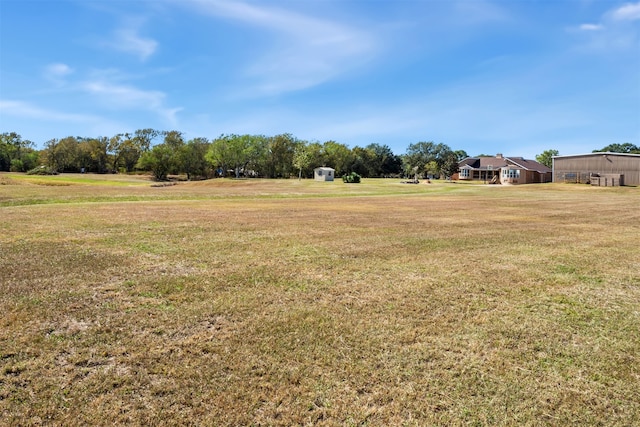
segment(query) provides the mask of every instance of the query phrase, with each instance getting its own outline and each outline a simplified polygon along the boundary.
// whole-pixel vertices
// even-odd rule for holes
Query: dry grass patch
[[[640,260],[636,254],[640,220],[637,189],[627,188],[604,191],[581,186],[484,187],[459,185],[405,186],[386,181],[365,182],[360,187],[285,181],[222,181],[211,183],[181,183],[170,188],[132,187],[147,200],[120,202],[121,192],[106,193],[112,202],[45,204],[1,207],[0,306],[5,314],[0,331],[0,415],[11,424],[83,424],[338,425],[632,425],[640,422],[640,362]],[[52,197],[57,200],[75,197],[69,187]]]

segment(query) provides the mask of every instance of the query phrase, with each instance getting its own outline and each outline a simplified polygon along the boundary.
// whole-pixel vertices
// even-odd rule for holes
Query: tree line
[[[156,180],[166,180],[169,175],[184,174],[188,180],[230,176],[252,176],[269,178],[312,177],[314,167],[329,166],[335,169],[336,177],[354,172],[363,177],[385,177],[417,174],[450,176],[457,171],[457,162],[468,155],[463,150],[453,151],[445,143],[421,142],[409,145],[405,155],[397,155],[386,145],[373,143],[366,146],[351,148],[335,141],[313,142],[301,140],[290,134],[282,134],[273,136],[224,134],[212,140],[200,137],[187,140],[180,131],[162,131],[151,129],[140,129],[134,132],[118,134],[112,137],[69,137],[47,141],[42,150],[36,150],[33,143],[12,132],[0,134],[0,171],[26,172],[37,167],[45,167],[52,172],[130,173],[136,171],[151,172]]]
[[[312,177],[314,167],[329,166],[335,169],[336,176],[355,173],[363,177],[417,176],[450,177],[458,171],[458,162],[468,156],[464,150],[453,150],[443,143],[421,142],[410,144],[404,155],[395,155],[388,146],[374,143],[364,146],[351,148],[335,141],[313,142],[301,140],[290,134],[282,134],[273,136],[224,134],[212,140],[200,137],[186,140],[182,132],[174,130],[139,129],[132,133],[124,133],[109,137],[69,137],[47,141],[42,150],[36,150],[33,142],[25,140],[15,132],[0,133],[0,171],[26,172],[43,166],[53,173],[63,172],[126,173],[137,171],[151,172],[156,180],[166,180],[169,175],[184,174],[188,180],[230,176],[252,176],[269,178]],[[640,148],[630,143],[608,145],[599,151],[640,153]],[[547,150],[535,158],[542,163],[550,165],[552,157],[559,154],[557,150]]]

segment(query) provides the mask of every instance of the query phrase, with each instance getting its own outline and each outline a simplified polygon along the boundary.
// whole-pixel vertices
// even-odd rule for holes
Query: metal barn
[[[640,184],[640,154],[634,154],[602,152],[588,154],[561,156],[553,157],[553,182],[589,183],[606,186],[629,185],[635,186]]]

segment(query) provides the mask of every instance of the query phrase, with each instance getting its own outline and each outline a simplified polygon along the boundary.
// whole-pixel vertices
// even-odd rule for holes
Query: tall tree
[[[239,178],[242,172],[247,173],[250,167],[258,163],[259,159],[263,156],[267,147],[268,140],[265,136],[259,135],[223,135],[212,142],[207,154],[207,158],[215,167],[219,167],[226,171],[229,168],[234,170],[235,178]]]
[[[448,175],[444,170],[446,165],[450,160],[451,156],[456,154],[446,145],[441,143],[437,144],[431,142],[419,142],[415,144],[411,144],[408,148],[403,160],[405,164],[404,170],[409,171],[417,170],[417,173],[430,173],[428,169],[432,172],[435,170],[439,171],[431,174],[435,174],[442,173]],[[430,161],[435,163],[430,165]]]
[[[82,166],[80,164],[80,156],[78,140],[76,137],[69,136],[58,141],[55,150],[56,163],[60,172],[79,172]]]
[[[458,162],[468,157],[470,157],[469,156],[465,150],[456,150],[452,153],[454,153],[456,157]]]
[[[292,165],[298,170],[298,179],[301,180],[303,170],[309,167],[311,159],[310,152],[307,145],[303,142],[299,142],[295,148],[293,157],[292,161]]]
[[[552,167],[553,161],[553,157],[559,155],[559,151],[554,149],[549,149],[542,152],[542,153],[535,156],[536,161],[550,168]]]
[[[640,154],[640,147],[630,143],[625,143],[621,144],[617,143],[613,143],[599,150],[593,150],[593,152],[610,152],[621,153],[636,154]]]
[[[453,174],[457,173],[459,169],[458,165],[460,161],[464,158],[468,157],[464,152],[464,157],[460,158],[462,154],[452,151],[445,156],[441,166],[440,170],[443,175],[448,178],[452,176]]]
[[[141,155],[137,165],[138,168],[150,171],[153,173],[155,179],[159,181],[166,180],[169,174],[175,166],[176,154],[172,148],[167,143],[163,143],[155,146]]]
[[[210,144],[206,138],[194,138],[181,147],[180,154],[180,162],[182,167],[182,171],[187,174],[187,179],[190,180],[194,177],[206,177],[210,175],[210,164],[207,162],[205,157]]]
[[[0,171],[9,171],[22,172],[31,169],[37,165],[37,154],[33,148],[33,143],[28,140],[23,140],[21,136],[13,131],[0,134]]]
[[[324,158],[325,167],[326,166],[334,167],[336,176],[340,176],[349,172],[347,169],[353,161],[353,155],[350,149],[346,145],[333,141],[328,141],[323,144]]]
[[[373,163],[370,167],[371,177],[381,177],[400,173],[402,169],[402,159],[398,156],[394,154],[389,146],[377,144],[369,144],[366,148],[371,154],[370,158]]]
[[[139,129],[135,131],[131,139],[141,152],[145,152],[149,150],[153,142],[153,140],[162,135],[166,135],[168,133],[177,131],[164,132],[156,130],[149,128],[144,129]]]
[[[164,138],[164,144],[169,147],[173,154],[173,158],[171,162],[171,168],[170,173],[178,174],[184,170],[182,151],[185,144],[182,132],[174,130],[170,131],[163,132]]]
[[[273,178],[289,178],[292,173],[293,159],[296,148],[298,144],[298,140],[290,134],[282,134],[269,138],[268,148],[264,158],[263,173],[267,176]]]

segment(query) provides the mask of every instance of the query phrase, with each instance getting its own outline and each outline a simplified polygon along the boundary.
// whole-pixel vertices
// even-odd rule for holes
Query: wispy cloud
[[[151,56],[155,53],[159,45],[157,41],[151,38],[140,35],[141,28],[144,24],[144,20],[129,17],[124,20],[124,24],[112,32],[110,38],[105,40],[103,39],[99,44],[104,47],[117,51],[136,56],[142,61],[146,61]]]
[[[82,122],[93,122],[99,120],[98,116],[84,114],[68,113],[39,107],[23,101],[9,100],[0,100],[0,111],[3,115],[49,121]]]
[[[115,38],[110,46],[118,50],[136,55],[142,60],[145,60],[155,52],[158,44],[154,39],[142,37],[138,34],[136,29],[128,28],[122,28],[115,31]]]
[[[628,3],[610,12],[611,19],[615,20],[624,21],[629,21],[640,20],[640,2],[636,3]]]
[[[54,63],[47,65],[44,69],[44,78],[53,83],[58,87],[63,86],[66,82],[66,77],[72,74],[74,70],[66,64],[62,63]]]
[[[628,3],[624,5],[610,10],[602,15],[600,22],[596,23],[584,23],[577,27],[569,30],[581,32],[589,35],[587,47],[595,51],[626,50],[640,47],[640,35],[633,21],[640,20],[640,2],[636,3]]]
[[[308,15],[288,10],[243,2],[220,0],[192,0],[180,3],[190,5],[200,11],[216,17],[227,19],[234,22],[247,24],[272,34],[268,51],[245,69],[246,76],[257,80],[257,85],[253,89],[262,94],[275,94],[308,88],[322,83],[368,60],[375,53],[376,43],[372,34],[341,22],[313,17]]]
[[[599,31],[605,28],[604,27],[602,24],[583,24],[579,26],[579,29],[583,31]]]
[[[130,85],[120,84],[105,80],[90,80],[80,84],[80,88],[97,99],[104,105],[110,108],[119,109],[140,109],[154,112],[166,120],[173,126],[177,124],[177,114],[183,108],[171,108],[166,106],[166,93],[155,90],[143,90]]]

